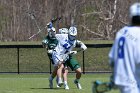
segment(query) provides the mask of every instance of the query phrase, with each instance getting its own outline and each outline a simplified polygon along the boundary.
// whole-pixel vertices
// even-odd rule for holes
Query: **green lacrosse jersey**
[[[48,47],[48,49],[53,49],[57,46],[58,42],[59,41],[55,38],[51,38],[48,36],[46,36],[45,39],[44,39]]]

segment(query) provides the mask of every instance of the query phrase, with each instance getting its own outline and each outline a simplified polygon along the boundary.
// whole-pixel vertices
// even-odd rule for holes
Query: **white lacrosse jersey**
[[[58,41],[58,45],[55,47],[55,51],[53,53],[52,57],[55,64],[56,64],[60,61],[64,61],[68,59],[69,56],[68,55],[69,52],[72,51],[73,48],[76,47],[77,43],[78,44],[82,47],[81,48],[84,46],[85,46],[81,41],[77,40],[70,41],[68,38],[68,34],[56,34],[56,37]]]
[[[134,26],[125,26],[118,32],[117,33],[114,43],[111,49],[109,54],[110,62],[114,62],[114,81],[116,85],[133,86],[137,86],[137,84],[140,84],[140,27]]]

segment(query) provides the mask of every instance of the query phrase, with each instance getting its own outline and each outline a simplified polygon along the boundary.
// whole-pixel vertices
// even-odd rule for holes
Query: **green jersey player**
[[[54,63],[52,59],[52,53],[53,51],[57,45],[58,44],[58,40],[55,38],[55,34],[56,32],[54,27],[48,29],[48,34],[44,39],[42,42],[44,48],[45,47],[47,49],[47,53],[50,60],[53,65]],[[52,31],[51,32],[51,30],[52,30]]]

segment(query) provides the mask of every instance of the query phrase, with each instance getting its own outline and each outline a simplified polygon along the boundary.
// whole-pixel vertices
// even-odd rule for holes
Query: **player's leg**
[[[76,69],[75,68],[76,76],[76,80],[75,78],[74,82],[77,86],[78,89],[82,89],[81,84],[80,85],[79,81],[81,77],[81,67]]]
[[[52,73],[49,78],[49,87],[52,88],[53,88],[53,79],[56,77],[57,73],[58,66],[55,65],[54,64],[52,57],[52,56],[53,55],[48,53],[48,56],[50,61],[52,65],[54,65],[54,67]]]
[[[65,89],[69,89],[68,82],[67,83],[68,79],[67,77],[68,75],[68,68],[66,67],[64,67],[63,72],[63,74],[64,86]]]
[[[57,74],[57,72],[58,66],[54,66],[53,72],[52,73],[49,78],[49,86],[52,90],[53,86],[53,80]]]
[[[56,87],[59,88],[58,83],[58,75],[56,78]]]
[[[50,88],[53,88],[53,80],[56,75],[57,75],[58,79],[58,84],[61,85],[63,84],[61,77],[63,67],[64,67],[62,63],[64,63],[59,60],[59,55],[57,58],[57,55],[53,54],[52,57],[54,64],[53,63],[54,67],[53,71],[49,79],[49,84]]]
[[[68,59],[70,60],[67,62],[69,67],[76,72],[76,80],[75,78],[74,82],[77,86],[78,89],[82,89],[82,88],[79,82],[81,77],[82,72],[81,74],[81,68],[77,61],[78,60],[75,60],[72,56]]]
[[[57,71],[58,82],[58,86],[62,87],[61,86],[63,85],[62,78],[62,71],[64,67],[64,65],[63,64],[59,64],[59,67]]]

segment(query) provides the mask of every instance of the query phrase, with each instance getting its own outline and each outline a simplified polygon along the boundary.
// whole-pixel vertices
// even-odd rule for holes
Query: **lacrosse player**
[[[56,32],[55,28],[53,26],[52,28],[52,23],[48,23],[48,27],[47,32],[48,30],[48,35],[46,36],[42,42],[43,48],[44,46],[47,50],[47,53],[51,63],[54,64],[54,63],[52,59],[52,53],[54,50],[58,43],[58,41],[55,36]],[[68,29],[66,28],[61,28],[60,30],[59,28],[59,33],[62,34],[68,34]],[[64,77],[64,82],[67,82],[67,76],[68,70],[66,71],[65,69],[65,73],[64,71],[63,75],[65,78]],[[54,72],[56,74],[52,75],[55,76],[53,78],[56,76],[57,72],[58,71]],[[67,87],[66,85],[65,89],[69,89],[68,85]],[[58,78],[56,78],[56,83],[58,82]],[[57,85],[57,87],[59,87],[58,84]]]
[[[65,66],[62,70],[62,74],[64,83],[64,87],[65,89],[69,89],[69,87],[67,81],[68,69],[65,69]],[[68,29],[66,28],[63,28],[59,29],[59,34],[68,34]],[[58,82],[58,76],[56,80],[57,82],[57,87],[59,87]],[[59,72],[58,71],[58,73],[59,73]]]
[[[47,28],[48,34],[42,41],[42,43],[43,47],[47,49],[47,54],[51,63],[54,64],[52,57],[52,53],[57,45],[58,43],[58,41],[55,36],[56,32],[55,28],[53,27],[51,22],[50,21],[47,25],[48,29]],[[55,78],[56,74],[57,76],[57,72],[55,69],[52,76],[52,78]],[[51,89],[51,86],[50,87]],[[57,87],[58,87],[58,86],[57,85]]]
[[[134,3],[130,8],[130,13],[129,17],[130,17],[131,24],[130,26],[126,26],[119,30],[119,32],[117,32],[115,40],[113,45],[109,54],[110,61],[110,65],[113,66],[114,76],[113,80],[115,84],[116,85],[117,85],[121,92],[122,93],[140,93],[140,3]]]
[[[48,34],[44,39],[42,42],[43,48],[44,46],[47,50],[47,53],[50,60],[53,65],[54,63],[52,59],[52,53],[57,45],[58,43],[58,41],[55,36],[56,32],[54,27],[46,29],[48,30]]]
[[[56,34],[56,37],[58,41],[58,45],[55,47],[55,51],[53,51],[52,57],[54,62],[54,66],[58,69],[54,69],[54,70],[58,70],[57,73],[58,71],[57,75],[58,73],[58,83],[60,87],[63,83],[61,78],[62,70],[64,67],[63,63],[68,63],[66,62],[69,58],[69,60],[73,60],[73,64],[71,64],[71,68],[72,66],[75,71],[76,73],[76,80],[75,78],[74,82],[77,86],[78,89],[82,89],[81,84],[80,86],[79,80],[81,76],[81,69],[79,65],[80,64],[75,63],[78,62],[68,56],[71,54],[75,54],[78,52],[76,51],[72,51],[72,49],[77,45],[75,44],[79,44],[81,46],[81,50],[86,50],[87,48],[81,41],[77,40],[76,41],[77,32],[77,28],[73,26],[71,27],[70,28],[68,34]],[[52,86],[53,88],[53,79],[51,74],[49,81],[51,87]],[[67,84],[64,81],[64,83],[64,88]]]

